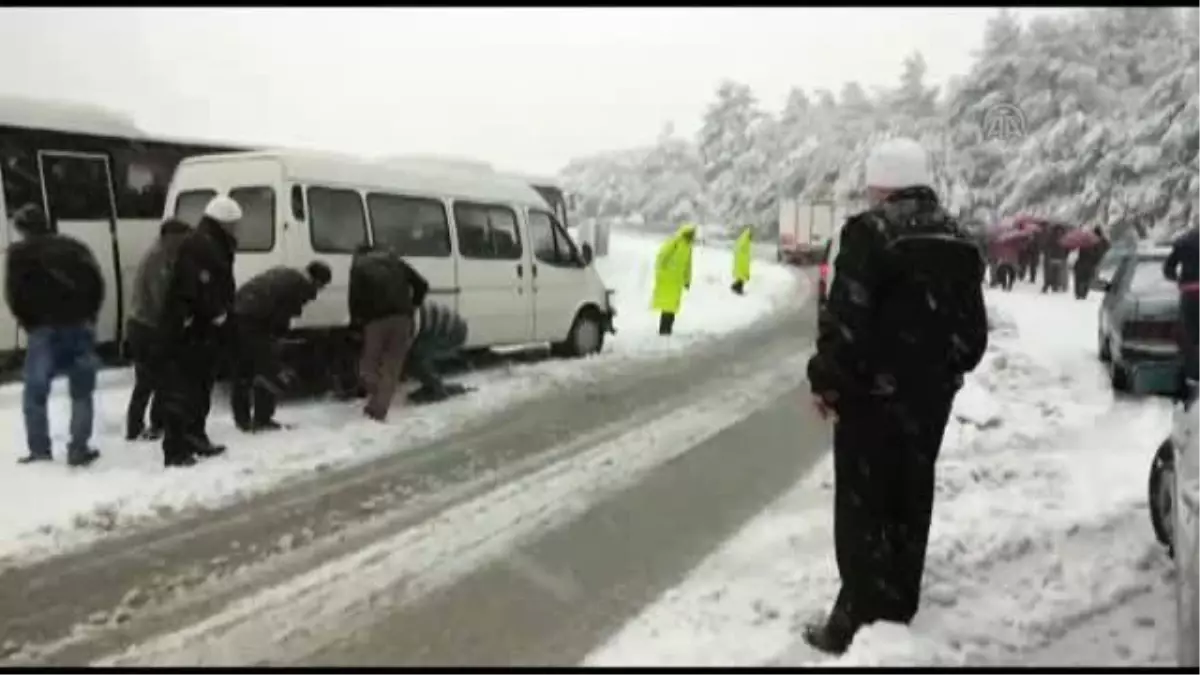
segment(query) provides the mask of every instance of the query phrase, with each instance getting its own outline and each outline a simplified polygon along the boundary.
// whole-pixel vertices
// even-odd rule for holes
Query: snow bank
[[[844,658],[829,661],[810,649],[799,637],[802,624],[824,616],[838,588],[832,538],[832,465],[828,460],[703,562],[683,584],[671,590],[588,658],[589,665],[922,665],[1151,665],[1171,662],[1171,608],[1152,599],[1169,596],[1169,561],[1154,541],[1146,508],[1146,480],[1153,452],[1169,431],[1170,409],[1165,401],[1115,400],[1094,354],[1096,301],[1039,295],[1022,286],[1010,294],[991,294],[988,301],[996,326],[989,352],[957,401],[938,465],[937,496],[920,613],[911,626],[879,624],[863,629]],[[1085,652],[1077,646],[1102,633]]]
[[[70,408],[63,381],[56,382],[50,405],[51,426],[58,462],[24,467],[14,462],[25,450],[19,383],[0,387],[0,425],[7,431],[11,466],[0,472],[0,560],[42,555],[189,508],[218,505],[272,487],[284,481],[419,446],[484,415],[550,391],[575,386],[634,361],[715,338],[752,323],[798,292],[792,273],[768,263],[756,266],[749,297],[737,298],[728,291],[729,253],[703,252],[697,256],[693,289],[685,304],[675,337],[662,341],[649,306],[656,242],[614,236],[612,256],[598,262],[607,284],[616,291],[619,333],[601,355],[589,359],[509,366],[465,376],[458,380],[480,391],[436,405],[395,411],[385,426],[362,419],[359,404],[316,401],[282,405],[278,418],[299,428],[261,436],[245,436],[235,430],[224,396],[218,392],[208,428],[215,441],[230,444],[229,454],[187,469],[163,469],[159,443],[124,442],[124,414],[131,384],[130,370],[104,371],[96,397],[95,445],[104,453],[99,461],[86,469],[70,469],[63,464]]]

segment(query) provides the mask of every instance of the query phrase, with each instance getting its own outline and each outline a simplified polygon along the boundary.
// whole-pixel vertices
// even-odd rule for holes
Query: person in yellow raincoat
[[[750,278],[751,252],[751,244],[752,230],[750,226],[746,226],[734,243],[733,270],[734,281],[732,287],[733,292],[741,296],[744,292],[744,287]]]
[[[692,250],[696,232],[696,225],[688,223],[679,227],[675,234],[662,245],[656,259],[655,281],[652,308],[660,313],[659,335],[668,335],[672,333],[674,321],[680,307],[684,290],[689,289],[692,277]]]

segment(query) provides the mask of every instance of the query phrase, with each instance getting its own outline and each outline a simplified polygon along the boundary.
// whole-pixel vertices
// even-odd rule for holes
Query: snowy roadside
[[[282,405],[278,418],[298,428],[260,437],[241,435],[234,429],[227,403],[218,393],[210,421],[210,435],[231,448],[228,454],[185,470],[163,470],[159,444],[123,440],[124,413],[132,377],[128,370],[103,372],[96,398],[95,445],[103,452],[101,460],[87,469],[70,469],[61,463],[12,467],[0,473],[0,563],[49,554],[192,508],[217,506],[272,488],[286,481],[416,447],[459,429],[472,420],[559,389],[574,387],[639,362],[700,345],[755,323],[807,289],[789,270],[767,263],[757,264],[749,295],[738,299],[728,289],[732,261],[728,252],[697,251],[694,282],[671,340],[656,336],[657,320],[649,311],[653,263],[657,246],[654,241],[613,237],[611,255],[596,262],[602,276],[616,295],[618,336],[611,336],[603,354],[588,359],[507,366],[458,378],[479,391],[441,404],[396,410],[386,425],[363,421],[358,403],[311,401]],[[24,451],[19,383],[0,388],[0,423],[7,431],[12,461]],[[70,404],[59,381],[50,402],[51,429],[58,453],[65,444]]]
[[[882,623],[863,629],[844,658],[827,660],[799,639],[801,625],[824,614],[838,590],[832,545],[832,465],[828,460],[705,561],[688,578],[633,620],[586,659],[589,665],[1050,665],[1157,665],[1173,663],[1173,627],[1168,558],[1153,536],[1146,507],[1146,481],[1153,451],[1169,431],[1170,407],[1165,401],[1114,400],[1094,352],[1096,301],[1041,296],[1022,286],[1010,294],[989,294],[989,306],[995,327],[988,355],[959,396],[938,465],[938,491],[920,614],[910,627]]]

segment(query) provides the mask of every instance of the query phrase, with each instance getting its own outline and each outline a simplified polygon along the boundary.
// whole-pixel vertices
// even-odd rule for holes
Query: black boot
[[[853,633],[830,621],[809,624],[804,628],[803,637],[810,646],[824,653],[837,656],[844,654],[853,640]]]
[[[52,454],[48,452],[43,453],[31,453],[28,455],[19,459],[17,463],[24,464],[29,464],[43,462],[48,462],[53,460]]]
[[[81,467],[88,466],[100,457],[100,453],[97,450],[89,448],[83,448],[79,450],[70,450],[68,457],[68,464],[73,467]]]

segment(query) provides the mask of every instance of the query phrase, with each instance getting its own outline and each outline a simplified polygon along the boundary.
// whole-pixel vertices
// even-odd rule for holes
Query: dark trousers
[[[1030,283],[1036,283],[1039,264],[1041,262],[1039,256],[1030,256],[1028,268],[1028,279]]]
[[[675,320],[675,314],[664,312],[660,315],[659,330],[659,335],[672,335],[673,327]]]
[[[834,528],[837,563],[842,584],[830,620],[833,627],[851,636],[862,626],[878,620],[909,622],[917,612],[934,498],[935,464],[949,416],[954,394],[940,392],[886,404],[876,400],[841,407],[834,435],[835,502]]]
[[[1088,295],[1094,274],[1094,268],[1089,266],[1080,267],[1077,263],[1074,270],[1074,294],[1077,299],[1085,299]]]
[[[1000,263],[997,267],[996,273],[999,285],[1004,290],[1011,290],[1015,280],[1017,271],[1015,266],[1010,263]]]
[[[207,419],[211,409],[212,392],[216,381],[219,355],[222,344],[215,335],[187,335],[182,339],[174,342],[165,356],[161,389],[157,392],[162,396],[164,423],[163,451],[165,460],[179,459],[194,455],[197,448],[211,445],[206,430]]]
[[[1180,331],[1181,345],[1180,343],[1184,377],[1195,380],[1199,378],[1200,364],[1200,330],[1200,293],[1192,292],[1182,292],[1180,296],[1180,319],[1182,326]]]
[[[1046,258],[1044,262],[1044,268],[1043,272],[1044,276],[1042,292],[1050,291],[1057,292],[1065,289],[1065,277],[1066,259]]]
[[[127,419],[126,432],[128,438],[133,439],[140,435],[145,428],[146,411],[149,406],[150,429],[161,430],[164,426],[161,396],[156,395],[162,375],[163,363],[162,353],[163,349],[152,328],[135,322],[130,322],[128,329],[128,338],[134,365],[134,385],[127,408]]]
[[[236,339],[231,388],[231,406],[236,426],[245,431],[272,421],[277,407],[278,375],[278,364],[274,354],[276,334],[269,326],[257,324],[251,321],[239,320],[235,328]]]

